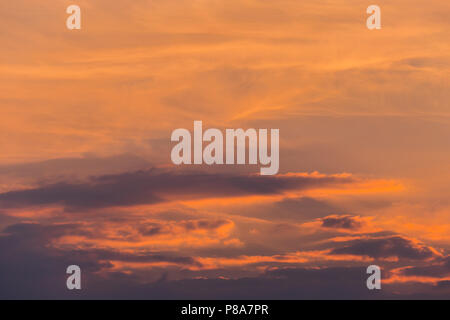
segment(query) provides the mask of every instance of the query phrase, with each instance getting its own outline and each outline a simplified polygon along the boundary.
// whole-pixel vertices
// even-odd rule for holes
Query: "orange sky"
[[[0,2],[0,224],[3,240],[36,233],[41,245],[63,253],[76,250],[94,255],[99,266],[92,274],[112,275],[116,272],[135,275],[141,283],[151,283],[167,272],[169,280],[204,278],[238,279],[244,276],[258,276],[276,268],[321,268],[365,266],[371,263],[382,265],[392,286],[409,281],[435,284],[450,277],[450,269],[445,269],[450,242],[450,108],[450,2],[441,0],[419,1],[377,1],[382,11],[382,30],[369,31],[366,27],[366,8],[370,3],[359,0],[300,1],[230,0],[97,0],[55,1],[17,0]],[[277,177],[255,178],[256,167],[172,167],[170,133],[177,128],[192,130],[194,120],[202,120],[204,128],[280,128],[280,173]],[[74,3],[82,8],[82,30],[66,30],[67,6]],[[433,266],[432,270],[408,276],[402,270]],[[30,244],[16,249],[24,254],[37,248]],[[411,294],[423,288],[394,289]],[[440,267],[439,277],[430,276]],[[46,237],[43,230],[52,230]]]

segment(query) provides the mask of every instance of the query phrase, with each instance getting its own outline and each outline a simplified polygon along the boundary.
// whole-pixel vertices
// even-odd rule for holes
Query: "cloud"
[[[153,236],[162,235],[166,234],[175,236],[186,235],[189,233],[193,233],[198,232],[202,233],[207,232],[212,232],[216,237],[220,238],[218,234],[220,231],[225,229],[228,230],[234,227],[234,223],[230,220],[220,219],[216,219],[212,220],[202,219],[196,220],[192,219],[192,220],[179,221],[175,222],[155,222],[141,223],[138,228],[139,233],[144,236]]]
[[[295,198],[284,198],[283,200],[275,202],[269,207],[266,205],[261,207],[259,216],[263,215],[273,219],[274,217],[274,212],[276,212],[277,219],[281,219],[295,221],[300,221],[313,219],[315,218],[328,216],[334,213],[343,210],[338,207],[326,202],[327,201],[315,199],[310,197],[297,197]]]
[[[37,249],[44,252],[48,249],[48,253],[57,253],[64,256],[70,256],[75,260],[84,261],[87,256],[94,261],[101,261],[105,260],[133,262],[167,262],[191,265],[200,265],[192,258],[188,257],[172,256],[156,252],[122,252],[115,250],[111,250],[95,248],[76,249],[66,248],[62,249],[51,246],[56,239],[69,235],[83,235],[89,237],[94,237],[95,235],[82,229],[80,225],[72,224],[49,225],[49,226],[33,223],[20,223],[9,226],[2,231],[4,235],[0,237],[0,246],[3,250],[3,253],[12,251],[14,247],[24,251]],[[8,248],[8,245],[14,242],[14,245]]]
[[[156,169],[151,170],[94,177],[85,182],[63,182],[45,185],[32,189],[12,191],[0,194],[0,204],[5,208],[17,208],[30,206],[51,205],[62,205],[70,209],[92,209],[119,206],[127,206],[159,203],[168,200],[169,198],[188,199],[259,195],[274,195],[293,190],[304,190],[350,184],[356,181],[353,177],[346,175],[292,174],[274,176],[268,176],[201,173],[178,173],[174,171],[163,171]]]
[[[152,296],[154,291],[158,291],[160,296],[164,298],[179,299],[187,294],[193,299],[203,299],[207,298],[216,299],[311,299],[319,298],[324,299],[339,299],[380,297],[382,295],[373,295],[365,286],[365,268],[328,268],[318,269],[296,268],[288,268],[269,271],[259,276],[234,279],[208,279],[198,280],[194,279],[175,281],[168,281],[148,286],[146,289]]]
[[[139,252],[122,251],[108,248],[90,248],[80,249],[68,247],[59,248],[52,245],[56,240],[66,235],[84,234],[79,225],[71,224],[47,225],[24,223],[20,223],[5,228],[0,235],[0,258],[3,262],[0,266],[0,297],[4,299],[27,298],[64,297],[66,273],[67,266],[75,264],[80,266],[85,277],[102,278],[101,272],[109,272],[114,273],[114,263],[161,264],[182,268],[184,266],[201,266],[193,257],[161,252],[153,252],[148,250]]]
[[[159,279],[152,282],[144,283],[138,280],[135,275],[117,272],[106,273],[101,277],[93,273],[84,273],[84,289],[76,295],[53,282],[51,286],[47,285],[41,297],[57,299],[205,299],[280,299],[288,300],[301,299],[349,299],[426,298],[434,297],[432,294],[421,294],[417,295],[403,294],[393,294],[387,289],[390,285],[385,285],[382,291],[368,290],[366,286],[367,273],[365,267],[352,267],[346,268],[333,267],[329,268],[286,268],[271,270],[259,275],[250,277],[240,277],[235,279],[213,278],[169,280],[166,273],[162,273]],[[1,292],[3,298],[34,297],[33,284],[29,283],[19,283],[20,287],[15,289],[15,296]],[[62,274],[60,280],[64,280]]]
[[[2,49],[0,53],[0,143],[2,150],[0,161],[0,297],[74,298],[65,288],[65,266],[75,263],[82,265],[84,291],[75,297],[158,298],[355,298],[389,296],[387,283],[380,294],[366,291],[364,267],[353,267],[373,259],[402,270],[404,277],[434,276],[445,287],[448,263],[433,248],[400,234],[430,233],[443,247],[448,246],[448,206],[449,120],[448,59],[441,52],[448,52],[448,1],[430,0],[427,6],[405,0],[382,4],[387,32],[368,32],[364,24],[365,6],[356,0],[327,2],[235,0],[223,1],[198,0],[135,1],[77,0],[82,8],[82,30],[70,33],[63,24],[68,1],[54,2],[19,0],[0,2],[0,24]],[[182,169],[148,170],[149,164],[167,167],[170,153],[170,132],[176,128],[191,128],[193,119],[202,119],[209,128],[281,128],[281,172],[323,172],[327,175],[300,174],[265,177],[239,174],[243,167],[226,168],[227,174],[211,173],[218,168],[193,167],[206,172],[186,172]],[[405,189],[381,182],[327,173],[346,172],[398,179],[409,183]],[[223,269],[206,270],[197,263],[209,259],[224,263]],[[282,269],[306,259],[310,268]],[[401,199],[393,192],[402,189]],[[352,215],[361,212],[361,219]]]
[[[74,175],[84,177],[84,176],[117,173],[128,171],[137,170],[149,167],[150,163],[143,158],[132,154],[122,154],[105,157],[101,157],[87,154],[77,158],[67,158],[53,159],[37,162],[0,165],[0,176],[4,178],[12,178],[16,179],[20,178],[45,179],[49,177],[53,177],[57,178]]]
[[[440,255],[436,250],[431,247],[425,245],[418,242],[402,236],[397,235],[393,236],[380,238],[362,238],[348,241],[342,246],[331,250],[330,254],[341,255],[350,255],[367,256],[376,259],[393,258],[419,260],[427,260],[433,258],[439,257]]]
[[[400,268],[393,273],[407,277],[423,277],[440,278],[445,277],[450,275],[450,256],[446,256],[441,259],[437,259],[434,263],[423,266],[412,266]]]
[[[23,244],[32,247],[47,245],[53,240],[64,236],[68,234],[75,235],[92,236],[93,234],[87,231],[83,230],[79,224],[66,223],[62,224],[44,225],[36,223],[17,223],[8,226],[2,230],[3,237],[0,237],[0,243],[5,245],[6,249],[6,243],[14,243],[15,247]]]
[[[450,287],[450,280],[445,280],[437,282],[436,286],[440,289],[449,289]]]
[[[133,262],[140,263],[165,262],[181,265],[201,266],[201,264],[191,257],[187,257],[164,254],[156,252],[138,253],[130,253],[110,250],[92,249],[91,250],[75,251],[69,251],[66,253],[75,256],[77,252],[80,255],[87,255],[99,261],[107,260],[108,261]]]
[[[146,249],[136,250],[122,250],[95,246],[79,248],[64,245],[55,247],[56,240],[68,235],[96,236],[86,232],[81,224],[60,224],[48,225],[25,223],[11,225],[4,229],[0,237],[0,259],[5,262],[0,265],[0,280],[4,284],[0,289],[0,297],[5,299],[26,298],[49,298],[68,299],[72,298],[153,299],[299,299],[371,299],[408,297],[408,295],[394,295],[389,289],[390,283],[385,284],[383,292],[375,293],[367,290],[365,283],[367,276],[364,266],[333,267],[327,260],[327,252],[305,252],[267,256],[247,256],[223,258],[219,256],[212,258],[203,258],[193,255],[184,255],[177,252],[157,252]],[[394,254],[404,257],[426,260],[429,255],[424,248],[415,242],[398,236],[384,239],[371,239],[375,241],[385,240],[384,247],[396,247],[391,250],[375,254],[364,253],[364,255],[383,257]],[[65,289],[65,268],[71,264],[81,265],[83,273],[83,291],[75,296]],[[181,221],[178,225],[187,230],[207,230],[220,228],[230,223],[226,220],[201,220]],[[250,266],[255,268],[251,276],[229,277],[220,277],[221,273],[231,275]],[[320,261],[326,264],[319,267],[292,267],[295,265]],[[354,241],[349,241],[345,247],[354,249],[348,255],[359,254]],[[363,247],[377,251],[383,251],[376,245],[368,245]],[[211,271],[211,277],[204,276],[211,267],[216,269]],[[342,255],[335,250],[328,254]],[[147,224],[147,229],[158,225]],[[343,261],[349,258],[343,257]]]
[[[364,223],[360,218],[355,216],[346,215],[340,216],[334,215],[332,216],[328,216],[324,218],[321,219],[322,225],[320,225],[324,228],[349,229],[354,230],[362,227]]]

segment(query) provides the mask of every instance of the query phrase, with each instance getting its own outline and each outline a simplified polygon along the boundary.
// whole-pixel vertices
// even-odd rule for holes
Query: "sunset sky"
[[[450,1],[440,0],[418,1],[306,0],[55,0],[13,0],[0,3],[0,298],[45,298],[230,299],[439,298],[450,299]],[[259,165],[208,166],[204,165],[176,166],[171,163],[171,132],[179,127],[192,131],[195,119],[203,121],[203,128],[276,128],[280,130],[280,171],[274,176],[259,176]],[[82,271],[82,290],[76,293],[66,289],[66,267],[78,264]],[[373,264],[382,268],[382,290],[376,292],[366,289],[366,267]],[[67,7],[74,3],[81,7],[82,30],[66,29]],[[374,3],[381,7],[382,30],[368,30],[366,8]]]

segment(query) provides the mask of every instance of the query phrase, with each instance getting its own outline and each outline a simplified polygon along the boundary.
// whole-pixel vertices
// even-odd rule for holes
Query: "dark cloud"
[[[71,249],[64,251],[49,246],[53,240],[68,235],[81,235],[89,237],[95,236],[90,232],[84,231],[80,225],[76,224],[69,224],[51,225],[47,226],[35,223],[22,223],[9,226],[2,231],[3,235],[0,239],[0,247],[6,251],[10,251],[12,246],[22,250],[32,250],[36,249],[43,250],[51,250],[55,253],[67,254],[73,257],[81,257],[84,255],[88,256],[94,260],[99,261],[108,260],[132,262],[170,262],[189,265],[201,265],[190,257],[169,256],[171,255],[152,252],[138,252],[133,254],[110,250],[92,248],[92,249],[77,250]]]
[[[132,185],[122,185],[118,183],[86,183],[80,184],[58,183],[48,185],[33,189],[28,190],[14,191],[0,194],[0,203],[6,208],[59,204],[73,209],[80,208],[100,208],[118,206],[124,206],[134,204],[148,204],[160,202],[162,200],[147,190],[140,189]]]
[[[322,219],[321,218],[322,223],[322,227],[327,228],[331,228],[352,229],[358,229],[362,227],[363,223],[357,218],[359,217],[351,216],[330,216]]]
[[[434,68],[438,69],[440,68],[444,68],[449,65],[449,60],[443,57],[427,57],[423,56],[425,57],[416,57],[404,59],[397,62],[394,62],[393,65],[405,65],[410,66],[416,68]]]
[[[3,231],[0,237],[0,298],[5,299],[183,299],[368,299],[407,298],[412,296],[400,294],[392,294],[388,284],[383,286],[383,291],[371,291],[366,288],[366,266],[309,268],[282,268],[272,269],[264,273],[250,277],[239,277],[232,279],[221,279],[217,277],[199,279],[190,277],[182,279],[170,279],[171,269],[167,267],[144,270],[130,270],[126,272],[113,271],[111,262],[120,261],[138,263],[165,262],[177,265],[181,268],[185,266],[201,266],[194,258],[171,254],[150,252],[130,253],[104,249],[58,249],[51,246],[52,241],[67,234],[75,234],[84,231],[76,224],[54,225],[50,226],[23,223],[10,226]],[[82,270],[82,290],[77,292],[67,290],[65,284],[67,277],[65,270],[71,264],[79,265]],[[438,289],[440,296],[448,284],[443,282],[436,286],[427,286],[432,297],[434,287]],[[218,221],[204,224],[200,221],[194,225],[207,228],[219,226],[222,222]],[[422,293],[411,298],[427,298]],[[408,284],[409,288],[415,284]]]
[[[400,274],[406,276],[417,276],[430,277],[439,278],[444,277],[450,275],[450,255],[441,259],[437,259],[435,263],[424,266],[411,266],[400,270]]]
[[[169,258],[163,255],[133,255],[102,250],[91,250],[59,251],[48,247],[41,250],[33,250],[28,247],[3,248],[5,238],[1,237],[0,242],[2,249],[0,256],[2,263],[0,267],[0,299],[69,299],[73,298],[98,299],[282,299],[325,298],[336,299],[378,297],[365,288],[365,268],[296,269],[270,271],[258,276],[228,280],[215,278],[211,279],[198,279],[168,280],[168,270],[147,270],[144,279],[150,277],[156,280],[149,283],[139,277],[138,272],[126,273],[109,270],[111,266],[107,261],[150,262],[161,261],[185,264],[193,264],[190,258],[175,257]],[[82,270],[82,291],[72,292],[65,288],[66,275],[65,270],[71,264],[78,264]],[[158,282],[152,273],[160,274]]]
[[[12,191],[0,194],[0,204],[5,208],[12,208],[45,205],[62,205],[70,209],[103,208],[107,207],[152,204],[164,201],[168,197],[189,198],[279,194],[285,191],[296,189],[307,189],[333,185],[350,183],[354,181],[352,177],[330,176],[269,176],[210,174],[198,172],[194,173],[181,173],[153,169],[129,173],[91,177],[89,181],[76,183],[65,182],[43,185],[33,189]]]
[[[320,217],[324,217],[340,211],[340,209],[324,201],[319,200],[308,197],[301,197],[299,198],[289,198],[275,203],[269,215],[271,217],[273,217],[273,212],[277,212],[277,217],[282,219],[299,221],[312,219]]]
[[[213,220],[207,220],[205,219],[197,220],[189,220],[172,223],[153,222],[145,223],[139,226],[138,230],[141,235],[148,236],[153,236],[161,234],[169,234],[174,232],[171,227],[175,226],[183,228],[186,232],[198,230],[214,230],[219,228],[225,225],[232,223],[230,220],[221,219]]]
[[[0,176],[11,176],[15,178],[24,177],[22,178],[37,177],[58,177],[76,174],[78,176],[84,176],[96,174],[104,174],[135,170],[149,167],[150,163],[144,159],[131,154],[123,154],[106,157],[99,157],[87,154],[83,157],[77,158],[68,158],[52,159],[38,162],[4,165],[0,165]]]
[[[332,254],[345,255],[353,255],[366,256],[374,258],[388,258],[393,257],[416,260],[425,260],[436,257],[436,253],[429,247],[421,244],[416,243],[409,239],[397,235],[395,236],[380,238],[362,238],[345,242],[346,243],[342,247],[336,248],[331,251]]]
[[[5,226],[13,224],[21,221],[21,219],[16,217],[10,216],[0,211],[0,229],[4,228]]]
[[[66,283],[59,280],[64,278],[67,266],[74,264],[81,265],[86,272],[97,272],[109,265],[93,259],[87,255],[72,254],[50,247],[51,240],[69,233],[77,234],[77,225],[69,225],[45,226],[37,224],[27,224],[23,223],[10,226],[3,231],[0,237],[0,280],[0,298],[4,299],[37,298],[43,298],[63,289]]]
[[[4,228],[2,232],[4,236],[0,238],[0,245],[4,244],[6,249],[8,243],[14,244],[16,246],[23,244],[32,247],[41,247],[47,245],[51,240],[59,238],[68,234],[74,235],[93,236],[93,234],[82,229],[80,225],[76,224],[65,224],[43,225],[35,223],[19,223],[10,225]]]
[[[350,267],[348,268],[322,268],[318,269],[292,268],[274,270],[252,277],[243,277],[235,279],[218,279],[220,278],[169,280],[167,273],[162,272],[157,280],[147,283],[142,283],[135,275],[118,272],[112,272],[99,276],[94,273],[88,272],[83,273],[82,284],[82,290],[78,293],[61,288],[42,292],[41,297],[53,299],[158,299],[224,299],[228,300],[255,299],[283,299],[287,300],[310,299],[401,299],[409,298],[420,299],[433,297],[432,293],[411,295],[412,294],[392,294],[389,285],[384,285],[382,290],[368,290],[366,286],[366,267]],[[14,298],[26,298],[33,297],[28,290],[27,286],[23,286]],[[60,282],[65,283],[65,275],[61,275]],[[445,288],[446,284],[441,285]]]
[[[250,206],[245,204],[235,204],[226,206],[220,209],[231,215],[236,215],[248,217],[255,217],[259,219],[264,219],[270,221],[275,221],[296,222],[309,221],[313,219],[329,216],[337,212],[348,211],[325,201],[316,199],[309,197],[290,197],[288,198],[284,198],[280,201],[270,202],[254,203]]]
[[[135,262],[139,263],[160,262],[164,262],[177,264],[182,265],[201,266],[201,264],[191,257],[180,256],[176,256],[168,254],[158,253],[153,252],[135,253],[125,253],[117,251],[95,249],[91,249],[87,250],[70,251],[70,254],[73,254],[77,252],[81,255],[88,255],[95,259],[99,261],[107,260],[112,261]]]
[[[75,264],[81,267],[83,276],[86,275],[86,283],[99,280],[103,276],[98,272],[108,272],[112,266],[111,262],[116,261],[142,263],[163,262],[181,266],[193,265],[201,266],[194,258],[158,252],[143,252],[129,253],[106,249],[97,249],[93,248],[83,249],[55,248],[51,242],[65,235],[76,235],[84,232],[77,224],[66,224],[46,226],[38,224],[31,224],[23,223],[10,226],[3,230],[0,239],[0,285],[0,299],[47,298],[62,298],[68,293],[65,286],[66,274],[66,268],[70,265]],[[112,276],[113,281],[119,281],[124,277],[114,273],[119,278],[117,280]]]
[[[258,276],[226,280],[222,279],[188,279],[176,281],[166,281],[145,286],[141,288],[150,298],[175,299],[180,299],[188,297],[192,299],[310,299],[349,299],[376,298],[384,295],[368,291],[365,282],[366,277],[365,268],[354,267],[354,268],[295,269],[293,268],[270,271]]]
[[[437,288],[442,289],[450,289],[450,280],[441,280],[443,281],[438,281],[436,285]]]
[[[147,223],[146,225],[140,226],[139,231],[141,235],[146,236],[154,236],[156,235],[165,233],[164,227],[165,226],[159,223]]]
[[[186,221],[182,223],[184,227],[188,230],[200,230],[198,229],[212,230],[217,229],[221,227],[230,223],[232,221],[222,219],[214,220],[209,220],[204,219],[200,220],[194,220]]]

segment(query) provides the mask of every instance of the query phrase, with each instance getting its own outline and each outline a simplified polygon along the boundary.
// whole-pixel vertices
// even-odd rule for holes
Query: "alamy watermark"
[[[379,291],[381,288],[381,270],[379,266],[375,265],[369,265],[366,270],[367,274],[371,274],[368,278],[366,282],[367,288],[370,290],[378,289]]]
[[[66,272],[66,273],[71,275],[66,279],[66,285],[69,290],[75,290],[73,289],[81,290],[81,268],[77,265],[71,265],[67,267]]]
[[[71,5],[66,9],[66,13],[71,15],[67,18],[66,23],[66,25],[67,29],[72,30],[77,29],[77,30],[81,29],[81,10],[79,6],[77,5]]]
[[[381,10],[379,6],[377,5],[371,5],[367,8],[366,12],[367,14],[371,14],[368,18],[366,22],[366,25],[369,30],[380,29],[381,29]]]
[[[202,121],[194,121],[193,138],[193,158],[192,155],[192,137],[190,132],[186,129],[180,128],[173,131],[171,137],[171,142],[178,142],[173,148],[171,152],[171,160],[175,165],[179,165],[183,164],[188,165],[194,164],[198,165],[202,164],[213,165],[231,165],[235,164],[242,165],[246,164],[247,154],[248,149],[248,164],[259,164],[265,167],[260,168],[260,175],[274,175],[278,173],[279,169],[279,129],[270,129],[270,155],[268,152],[268,129],[262,129],[257,130],[252,128],[246,130],[240,129],[225,129],[225,142],[224,135],[219,129],[211,128],[203,132]],[[203,148],[203,142],[208,142],[210,143]]]

